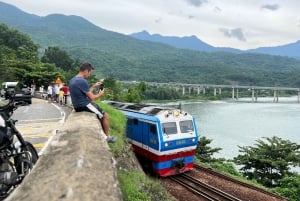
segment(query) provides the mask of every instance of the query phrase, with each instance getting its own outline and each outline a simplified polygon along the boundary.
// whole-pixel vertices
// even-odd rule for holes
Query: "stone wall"
[[[101,126],[97,118],[93,113],[83,112],[78,113],[72,112],[65,123],[63,127],[52,139],[48,144],[43,154],[38,161],[31,173],[26,177],[22,183],[5,201],[48,201],[61,200],[84,201],[92,201],[97,200],[102,201],[121,201],[122,197],[117,178],[117,174],[115,165],[115,161],[103,136],[104,134]]]

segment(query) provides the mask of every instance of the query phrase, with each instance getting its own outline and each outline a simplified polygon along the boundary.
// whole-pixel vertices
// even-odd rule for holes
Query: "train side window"
[[[192,120],[187,120],[185,121],[180,121],[179,123],[181,132],[184,133],[186,133],[194,131],[194,128]]]
[[[157,130],[156,125],[150,125],[150,133],[156,135],[157,134]]]
[[[138,121],[139,123],[138,119],[133,119],[133,121],[134,125],[138,125]]]
[[[169,123],[164,123],[162,124],[163,134],[168,134],[166,135],[173,134],[177,134],[177,131],[176,122],[167,122]]]

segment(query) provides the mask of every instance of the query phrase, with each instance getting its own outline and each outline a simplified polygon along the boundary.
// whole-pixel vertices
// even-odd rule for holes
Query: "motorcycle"
[[[37,152],[32,143],[25,141],[22,135],[17,129],[15,125],[17,121],[11,118],[14,111],[17,107],[12,98],[4,100],[0,100],[0,200],[2,200],[8,196],[22,181],[30,172],[37,161],[39,156]]]

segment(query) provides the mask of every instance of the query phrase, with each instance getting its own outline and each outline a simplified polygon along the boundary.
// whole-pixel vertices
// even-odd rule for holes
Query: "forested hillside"
[[[165,82],[205,83],[218,84],[232,84],[251,85],[300,87],[300,60],[292,59],[286,57],[272,56],[260,54],[235,54],[222,52],[216,53],[212,53],[178,49],[167,45],[139,40],[125,35],[105,30],[94,25],[81,17],[55,14],[43,17],[25,13],[15,7],[0,2],[0,23],[4,23],[8,26],[16,29],[29,35],[32,40],[40,45],[44,49],[49,46],[58,46],[68,51],[75,59],[92,62],[97,68],[96,72],[99,77],[113,77],[120,80],[137,80]]]

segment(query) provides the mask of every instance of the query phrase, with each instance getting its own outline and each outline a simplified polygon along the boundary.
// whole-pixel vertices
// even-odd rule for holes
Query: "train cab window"
[[[150,133],[156,135],[157,135],[157,130],[156,125],[150,125]]]
[[[167,122],[169,123],[164,123],[162,124],[163,134],[168,134],[166,135],[175,134],[179,133],[177,131],[176,122]]]
[[[187,120],[185,121],[180,121],[179,123],[181,132],[184,133],[186,133],[194,131],[194,128],[192,120]]]

